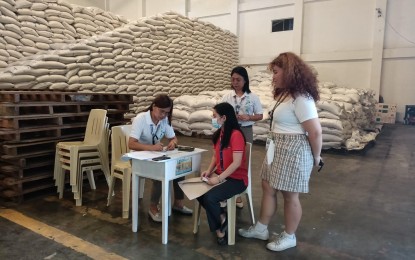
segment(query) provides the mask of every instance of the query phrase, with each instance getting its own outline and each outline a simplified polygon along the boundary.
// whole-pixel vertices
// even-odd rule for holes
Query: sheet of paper
[[[222,183],[212,186],[201,180],[200,177],[195,177],[193,178],[189,178],[179,182],[179,186],[183,191],[190,201],[191,200],[192,200],[199,197],[207,192],[212,188],[216,186],[221,184]]]
[[[148,160],[151,159],[165,155],[167,156],[171,156],[177,154],[184,153],[184,152],[173,149],[175,150],[163,151],[136,151],[128,153],[125,154],[121,156],[121,160],[126,161],[130,160],[131,159]]]
[[[133,152],[127,153],[122,156],[121,159],[124,160],[134,159],[145,160],[154,158],[166,155],[166,152],[150,151],[135,151]]]

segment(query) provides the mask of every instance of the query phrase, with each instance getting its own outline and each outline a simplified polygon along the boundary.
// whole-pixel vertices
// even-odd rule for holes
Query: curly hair
[[[282,53],[268,64],[268,69],[272,72],[273,67],[277,66],[283,70],[283,84],[282,88],[274,88],[273,93],[275,99],[282,94],[288,94],[295,98],[299,95],[311,96],[316,103],[320,98],[318,90],[318,81],[316,76],[311,69],[300,57],[295,54],[291,52]]]

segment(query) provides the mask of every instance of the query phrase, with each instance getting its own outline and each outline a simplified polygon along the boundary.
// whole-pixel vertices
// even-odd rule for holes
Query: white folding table
[[[138,221],[138,198],[140,183],[140,177],[161,181],[162,185],[162,243],[167,245],[168,239],[168,217],[171,207],[169,202],[170,182],[175,179],[191,174],[200,174],[201,160],[201,154],[207,150],[195,148],[195,150],[190,152],[174,150],[167,153],[170,159],[159,161],[154,161],[150,159],[142,159],[134,158],[133,153],[130,153],[128,157],[132,162],[132,231],[137,233]]]

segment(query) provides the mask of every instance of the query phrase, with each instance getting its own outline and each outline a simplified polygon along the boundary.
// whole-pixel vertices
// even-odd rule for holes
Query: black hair
[[[153,111],[153,106],[155,106],[159,108],[171,108],[171,109],[168,115],[168,121],[170,126],[173,112],[173,101],[168,95],[162,94],[158,94],[153,101],[145,111]]]
[[[216,143],[220,136],[221,130],[221,128],[223,128],[223,135],[221,141],[221,149],[222,149],[229,146],[229,144],[231,136],[233,130],[237,130],[241,132],[245,143],[245,137],[242,132],[240,128],[240,126],[236,117],[236,114],[234,109],[233,106],[226,102],[222,102],[214,106],[213,108],[219,116],[226,116],[226,119],[222,127],[216,131],[213,135],[212,140],[213,144],[217,144]]]
[[[240,66],[236,66],[238,67],[234,67],[231,72],[231,76],[235,73],[236,73],[244,78],[245,83],[243,87],[242,91],[247,93],[251,93],[249,86],[249,79],[247,70],[244,67]]]

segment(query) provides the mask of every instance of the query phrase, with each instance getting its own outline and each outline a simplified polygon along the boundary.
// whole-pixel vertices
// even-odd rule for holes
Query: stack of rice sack
[[[255,122],[253,127],[254,139],[255,140],[265,141],[270,128],[269,117],[269,109],[272,109],[273,98],[271,80],[272,82],[272,77],[269,71],[260,71],[256,73],[250,79],[250,88],[252,92],[259,96],[263,109],[264,113],[263,114],[263,120]]]
[[[75,43],[77,40],[91,37],[114,29],[128,22],[120,16],[116,16],[97,8],[85,8],[69,4],[60,0],[37,1],[15,0],[0,0],[0,68],[6,68],[10,64],[19,60],[23,57],[27,57],[43,51],[50,51],[55,43]]]
[[[212,126],[211,119],[212,121],[212,109],[221,99],[224,91],[217,92],[215,91],[205,91],[197,95],[184,95],[177,98],[174,101],[173,117],[172,124],[175,130],[185,135],[191,136],[193,133],[197,134],[208,135],[206,136],[212,135],[215,130]]]
[[[60,0],[35,1],[19,0],[0,0],[0,89],[24,89],[73,91],[82,92],[109,92],[133,94],[135,104],[131,108],[131,113],[126,117],[132,117],[150,104],[156,94],[165,93],[174,98],[183,94],[195,94],[205,90],[221,90],[226,87],[229,80],[229,70],[238,63],[238,49],[236,36],[209,23],[189,19],[177,13],[170,12],[129,22],[120,17],[96,8],[85,8],[64,3]]]
[[[365,129],[374,129],[373,117],[375,110],[376,101],[372,91],[360,89],[342,88],[333,83],[327,82],[319,84],[320,95],[321,99],[317,104],[320,120],[323,130],[323,149],[336,148],[340,148],[344,147],[349,150],[357,149],[361,149],[370,141],[374,139],[361,138],[360,143],[352,142],[346,142],[354,135],[355,140],[358,135],[365,136]]]

